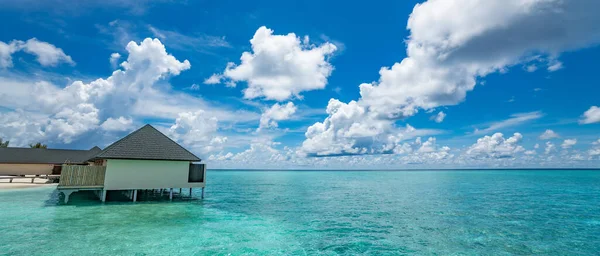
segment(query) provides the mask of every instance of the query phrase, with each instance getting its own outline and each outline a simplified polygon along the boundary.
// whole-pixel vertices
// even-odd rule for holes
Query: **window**
[[[189,169],[188,183],[200,183],[204,182],[204,180],[205,164],[190,164]]]

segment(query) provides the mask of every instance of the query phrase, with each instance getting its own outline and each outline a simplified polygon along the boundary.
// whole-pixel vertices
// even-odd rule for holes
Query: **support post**
[[[204,199],[204,195],[205,189],[203,186],[201,189],[201,199]]]
[[[136,202],[137,198],[137,194],[138,190],[133,190],[133,202]]]
[[[169,199],[170,200],[174,199],[173,198],[173,188],[170,188]]]
[[[103,202],[107,201],[106,200],[107,190],[103,189],[101,193],[102,193],[101,200]]]
[[[192,188],[190,188],[189,191],[190,199],[192,197],[193,193]]]
[[[69,200],[69,198],[71,194],[72,193],[77,191],[75,190],[63,190],[62,192],[64,196],[64,203],[67,204]]]
[[[181,196],[182,190],[182,188],[179,189],[179,193]]]

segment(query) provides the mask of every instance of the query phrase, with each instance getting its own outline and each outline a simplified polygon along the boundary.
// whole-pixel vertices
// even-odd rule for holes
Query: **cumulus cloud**
[[[469,147],[466,153],[467,155],[478,158],[511,158],[515,156],[515,154],[524,151],[524,148],[520,145],[519,145],[522,140],[523,136],[519,133],[514,133],[513,136],[505,139],[503,133],[496,133],[491,136],[485,136],[478,139],[476,143]]]
[[[123,114],[134,114],[137,104],[161,94],[156,84],[160,80],[172,75],[177,75],[181,72],[190,68],[190,64],[187,60],[180,62],[168,53],[160,41],[156,39],[147,39],[138,44],[132,41],[127,45],[126,49],[129,54],[126,61],[121,64],[122,69],[116,70],[107,79],[99,78],[88,83],[81,81],[76,81],[62,88],[45,81],[33,83],[11,80],[7,83],[1,83],[0,105],[15,112],[2,113],[5,118],[11,117],[14,113],[29,113],[38,117],[32,120],[25,118],[21,121],[25,126],[30,125],[37,127],[34,133],[52,141],[59,141],[65,143],[69,143],[84,133],[101,128],[107,130],[116,129],[117,123],[126,124],[131,120],[122,118]],[[0,131],[13,141],[24,141],[27,134],[14,132],[12,128],[17,126],[13,123],[0,123]],[[42,57],[42,62],[51,63],[51,58]]]
[[[600,122],[600,107],[594,106],[591,107],[586,111],[584,113],[581,120],[580,119],[580,124],[589,124],[596,123]]]
[[[388,119],[380,119],[367,109],[354,100],[347,104],[335,99],[331,99],[328,104],[326,111],[328,117],[322,122],[316,123],[309,127],[305,133],[306,139],[302,144],[301,151],[309,155],[316,156],[346,155],[361,154],[380,154],[393,153],[394,151],[401,150],[401,141],[415,137],[439,133],[437,130],[418,130],[407,124],[405,128],[399,128],[395,126],[395,121]]]
[[[128,118],[121,116],[120,117],[115,119],[111,117],[106,120],[101,124],[101,128],[106,131],[128,131],[133,129],[134,127],[132,118]]]
[[[545,154],[549,154],[553,152],[554,150],[555,152],[555,146],[552,142],[548,141],[547,140],[545,150]]]
[[[577,143],[577,139],[565,139],[561,145],[562,148],[564,149],[568,149],[575,145]]]
[[[176,119],[174,124],[168,129],[167,134],[174,139],[192,147],[197,148],[203,153],[210,152],[216,150],[221,150],[228,138],[224,136],[220,136],[216,135],[218,128],[218,120],[216,117],[208,115],[205,111],[201,110],[194,112],[188,112],[180,113]]]
[[[21,44],[22,49],[26,52],[34,55],[37,57],[37,61],[43,66],[55,66],[59,63],[63,62],[68,64],[75,65],[75,63],[70,56],[65,54],[62,49],[58,48],[51,44],[37,40],[36,38],[33,38]]]
[[[591,144],[593,145],[589,152],[588,152],[590,156],[600,156],[600,139],[599,139]]]
[[[552,130],[548,129],[543,133],[539,136],[540,141],[541,140],[549,140],[555,138],[559,138],[560,136],[555,132]]]
[[[476,79],[498,71],[504,71],[513,65],[532,60],[530,54],[545,55],[551,72],[563,66],[553,57],[565,51],[598,43],[600,39],[600,29],[595,25],[600,19],[590,8],[599,6],[595,1],[571,1],[537,0],[523,2],[519,0],[501,1],[432,0],[416,5],[409,19],[407,28],[412,32],[407,43],[407,58],[389,68],[381,68],[379,82],[360,85],[361,100],[375,110],[389,116],[413,116],[419,108],[429,109],[445,105],[455,105],[464,100],[467,92],[473,90],[476,84]],[[555,32],[564,30],[569,36]]]
[[[271,107],[263,112],[263,114],[261,115],[259,127],[257,131],[268,128],[278,127],[278,121],[286,120],[290,119],[292,115],[296,112],[297,108],[292,102],[288,102],[287,104],[283,105],[276,103]]]
[[[205,82],[217,82],[217,78],[228,79],[227,85],[233,87],[238,82],[244,81],[249,85],[244,91],[244,97],[249,99],[260,98],[282,101],[295,97],[301,97],[301,92],[326,88],[327,80],[334,68],[329,62],[329,58],[336,50],[336,46],[330,43],[324,43],[318,46],[310,43],[308,36],[301,39],[293,33],[285,35],[274,35],[272,30],[263,26],[258,29],[250,41],[253,52],[244,52],[240,58],[241,63],[237,65],[229,62],[223,74],[215,74]]]
[[[208,78],[204,80],[204,84],[217,84],[221,83],[222,75],[217,74],[213,74]]]
[[[31,38],[25,42],[18,40],[14,40],[7,44],[3,42],[0,42],[0,68],[7,68],[13,66],[11,55],[19,51],[23,51],[36,56],[37,61],[43,66],[56,66],[61,62],[70,64],[71,65],[75,65],[75,63],[69,55],[65,54],[63,50],[49,43],[41,41],[35,38]]]
[[[443,122],[444,118],[445,120],[446,114],[442,111],[441,111],[436,115],[432,116],[430,119],[435,121],[435,122],[439,123]]]
[[[368,112],[362,115],[379,120],[396,119],[414,115],[421,109],[429,110],[442,106],[456,105],[465,100],[467,93],[475,88],[478,79],[497,72],[506,72],[514,65],[525,65],[534,61],[539,65],[547,65],[550,71],[556,70],[560,67],[557,59],[562,52],[593,45],[600,42],[600,18],[594,10],[600,8],[600,4],[594,0],[574,1],[536,0],[527,1],[515,0],[504,1],[498,0],[430,0],[415,6],[406,26],[410,31],[410,35],[406,42],[407,57],[391,66],[380,68],[378,82],[360,84],[360,99],[354,104]],[[322,123],[317,123],[307,130],[306,144],[311,144],[318,127],[324,127],[331,115]],[[541,113],[534,112],[514,120],[531,120],[541,117]],[[482,133],[491,132],[495,126],[491,129],[477,132]],[[335,149],[339,145],[330,145]]]
[[[109,59],[111,66],[114,69],[116,69],[118,65],[118,61],[120,60],[121,56],[119,53],[112,53]]]
[[[19,49],[16,42],[15,41],[11,42],[8,44],[5,43],[0,41],[0,68],[8,68],[13,66],[12,58],[12,54],[18,51]]]

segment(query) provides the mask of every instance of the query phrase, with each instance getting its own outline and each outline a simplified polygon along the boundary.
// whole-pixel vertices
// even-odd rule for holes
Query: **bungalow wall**
[[[198,183],[192,183],[188,182],[190,162],[186,161],[139,160],[107,159],[105,163],[107,167],[105,176],[104,189],[110,190],[145,189],[168,188],[183,188],[204,187],[206,182]]]

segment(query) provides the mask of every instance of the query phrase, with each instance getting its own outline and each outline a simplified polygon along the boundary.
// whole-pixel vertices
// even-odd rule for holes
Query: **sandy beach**
[[[0,190],[5,189],[11,189],[28,188],[32,188],[44,186],[53,186],[57,184],[55,183],[47,183],[48,181],[47,179],[41,178],[35,178],[33,183],[31,183],[31,177],[26,177],[22,178],[14,178],[12,182],[12,184],[9,179],[0,179]],[[0,178],[3,178],[8,176],[0,176]]]

